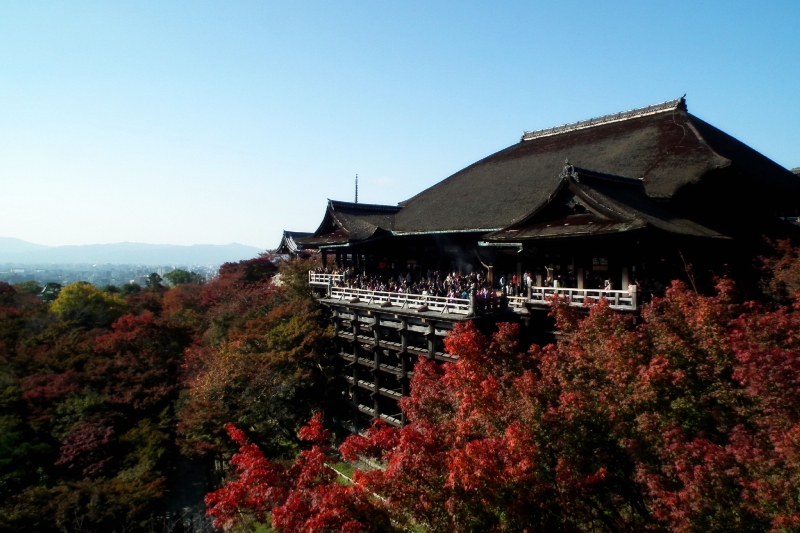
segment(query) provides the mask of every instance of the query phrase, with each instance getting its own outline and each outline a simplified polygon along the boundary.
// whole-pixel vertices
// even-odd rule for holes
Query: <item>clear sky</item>
[[[104,243],[126,241],[181,244],[237,242],[267,248],[277,246],[282,229],[313,231],[323,215],[327,198],[352,200],[354,175],[358,172],[360,202],[396,204],[481,158],[518,141],[523,132],[664,101],[687,93],[688,110],[790,168],[800,165],[800,1],[613,1],[437,2],[405,1],[205,2],[194,0],[138,2],[1,2],[0,13],[0,235],[50,245]]]

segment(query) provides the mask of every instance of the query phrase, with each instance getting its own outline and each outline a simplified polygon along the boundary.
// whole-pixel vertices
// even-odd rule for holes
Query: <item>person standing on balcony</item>
[[[554,269],[548,266],[545,266],[546,276],[545,286],[555,286],[555,282],[553,274],[554,273]]]

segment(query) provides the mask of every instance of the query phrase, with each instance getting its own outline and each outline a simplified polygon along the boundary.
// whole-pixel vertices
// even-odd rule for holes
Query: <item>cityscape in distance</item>
[[[195,272],[206,278],[214,276],[221,264],[254,258],[266,250],[237,243],[222,245],[196,245],[188,246],[123,242],[110,244],[47,246],[8,237],[0,237],[0,280],[11,284],[34,281],[40,284],[57,283],[64,285],[80,281],[86,281],[96,286],[121,285],[132,282],[143,285],[148,275],[154,272],[160,275],[179,269]]]

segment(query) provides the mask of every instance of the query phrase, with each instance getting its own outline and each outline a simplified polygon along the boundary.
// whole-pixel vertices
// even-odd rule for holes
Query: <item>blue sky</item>
[[[346,2],[0,2],[0,223],[0,235],[51,245],[130,241],[180,244],[237,242],[267,248],[277,245],[282,229],[313,231],[321,218],[327,198],[352,200],[354,174],[360,174],[359,201],[396,204],[482,157],[517,142],[522,131],[547,127],[671,99],[686,93],[690,112],[733,135],[788,168],[800,166],[800,2],[693,2]]]

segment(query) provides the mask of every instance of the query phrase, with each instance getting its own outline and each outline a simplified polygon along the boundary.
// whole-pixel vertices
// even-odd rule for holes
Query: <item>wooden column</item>
[[[410,356],[407,351],[408,343],[408,338],[407,319],[402,318],[399,332],[401,341],[401,350],[399,354],[401,365],[402,374],[401,381],[401,392],[404,397],[409,395],[409,380],[407,374],[407,372],[411,370],[410,366]],[[401,418],[401,420],[404,426],[406,421],[404,412]]]
[[[379,374],[381,349],[379,346],[379,342],[381,337],[380,326],[380,319],[378,315],[374,315],[373,334],[374,341],[373,354],[373,362],[374,366],[373,373],[373,386],[374,384],[373,401],[376,418],[379,417],[379,396],[380,378]]]
[[[360,429],[360,421],[361,415],[358,409],[359,401],[358,381],[359,377],[358,372],[358,365],[359,349],[357,340],[358,328],[358,318],[356,312],[353,312],[352,331],[354,336],[352,346],[354,358],[354,363],[352,367],[353,384],[352,385],[352,399],[354,404],[353,409],[353,424],[357,434]]]
[[[427,355],[428,359],[434,359],[436,348],[436,342],[435,327],[432,322],[428,327],[428,332],[426,336],[428,345],[428,353]]]

